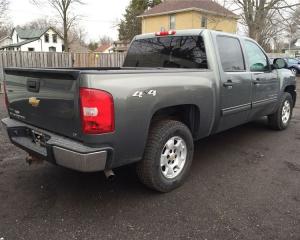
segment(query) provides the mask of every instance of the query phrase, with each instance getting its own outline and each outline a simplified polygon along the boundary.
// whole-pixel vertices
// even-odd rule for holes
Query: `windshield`
[[[135,40],[131,45],[124,63],[124,67],[151,67],[158,68],[156,67],[173,68],[208,68],[207,64],[207,60],[203,38],[200,36],[173,36],[171,37],[161,37]]]
[[[295,59],[288,59],[289,64],[299,64],[297,63],[300,62]]]

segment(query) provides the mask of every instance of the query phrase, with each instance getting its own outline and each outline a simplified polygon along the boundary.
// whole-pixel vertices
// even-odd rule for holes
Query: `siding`
[[[186,12],[182,12],[176,13],[176,30],[191,29],[197,29],[201,27],[201,18],[202,14],[206,16],[208,20],[207,28],[209,29],[222,31],[232,33],[236,33],[237,29],[237,20],[233,18],[227,17],[218,16],[209,14],[204,14],[200,12],[196,11],[188,11]],[[161,16],[156,16],[144,17],[142,21],[142,33],[148,33],[160,31],[162,29],[169,30],[169,15],[159,15]]]

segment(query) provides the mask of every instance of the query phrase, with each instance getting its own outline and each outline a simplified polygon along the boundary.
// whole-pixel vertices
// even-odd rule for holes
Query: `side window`
[[[52,36],[53,40],[53,43],[57,43],[57,34],[53,34]]]
[[[206,16],[202,16],[201,19],[201,28],[207,28],[207,17]]]
[[[46,43],[49,43],[49,34],[46,33],[44,36],[44,39]]]
[[[269,66],[267,58],[263,52],[258,46],[258,45],[253,42],[245,40],[245,44],[247,57],[250,65],[250,71],[255,72],[261,72],[269,70]]]
[[[218,36],[217,39],[218,48],[220,56],[223,69],[224,72],[230,72],[243,71],[245,70],[245,66],[244,59],[240,43],[238,39],[236,38],[224,36]]]

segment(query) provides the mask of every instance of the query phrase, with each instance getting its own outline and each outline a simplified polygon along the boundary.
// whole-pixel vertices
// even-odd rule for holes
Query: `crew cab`
[[[9,117],[1,120],[12,143],[28,152],[30,160],[42,159],[61,166],[83,172],[95,172],[102,171],[112,174],[112,170],[121,166],[135,163],[138,177],[146,186],[161,192],[168,192],[181,185],[187,177],[192,163],[195,141],[267,115],[272,129],[282,130],[288,127],[296,100],[296,79],[290,70],[284,69],[286,62],[279,58],[271,65],[263,49],[253,39],[211,30],[194,30],[170,31],[136,36],[131,44],[122,68],[92,68],[48,69],[5,68],[5,96]]]

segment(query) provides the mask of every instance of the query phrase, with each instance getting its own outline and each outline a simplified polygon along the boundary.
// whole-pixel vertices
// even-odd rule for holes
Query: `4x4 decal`
[[[157,95],[157,91],[155,90],[149,90],[144,91],[137,91],[131,96],[136,97],[137,97],[141,98],[146,95],[150,95],[155,96]]]

